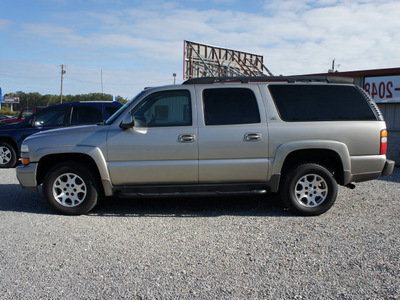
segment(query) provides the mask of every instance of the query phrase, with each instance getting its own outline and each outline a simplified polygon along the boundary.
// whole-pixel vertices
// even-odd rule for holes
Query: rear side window
[[[105,108],[111,117],[116,111],[118,111],[120,107],[108,106],[106,107]]]
[[[76,125],[95,124],[103,121],[103,117],[101,112],[97,109],[93,107],[73,107],[73,110],[71,120],[71,124]]]
[[[270,85],[269,89],[274,100],[282,120],[290,122],[297,121],[319,121],[354,120],[376,120],[376,117],[371,108],[359,91],[353,86],[323,85],[292,85]]]
[[[260,123],[260,116],[256,98],[254,94],[250,89],[244,88],[219,88],[215,89],[205,89],[203,92],[203,99],[204,111],[205,125],[220,125],[243,124]]]

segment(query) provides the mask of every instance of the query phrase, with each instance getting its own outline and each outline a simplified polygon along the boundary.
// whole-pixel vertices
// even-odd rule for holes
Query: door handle
[[[253,142],[256,141],[260,141],[262,136],[261,133],[246,133],[245,136],[245,141]]]
[[[178,137],[178,141],[181,143],[190,143],[195,141],[195,136],[191,134],[180,134]]]

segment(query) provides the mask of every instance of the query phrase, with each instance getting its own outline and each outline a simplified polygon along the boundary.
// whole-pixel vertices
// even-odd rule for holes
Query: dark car
[[[21,144],[26,137],[38,132],[53,129],[70,126],[85,125],[100,123],[106,120],[123,105],[117,101],[111,102],[89,101],[87,102],[76,102],[66,103],[45,108],[35,113],[18,123],[4,125],[0,126],[0,168],[9,168],[13,167],[17,164],[20,151]]]
[[[42,107],[35,107],[31,108],[23,108],[17,116],[12,118],[8,118],[0,121],[0,125],[10,124],[19,122],[25,119],[31,115],[44,108]]]

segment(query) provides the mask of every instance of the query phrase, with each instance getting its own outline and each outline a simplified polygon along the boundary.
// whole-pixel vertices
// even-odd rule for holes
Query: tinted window
[[[269,89],[274,100],[281,117],[284,121],[319,121],[342,120],[376,120],[376,117],[369,105],[357,89],[352,86],[324,85],[270,85]]]
[[[49,109],[39,112],[39,114],[35,117],[34,121],[34,125],[37,126],[57,126],[64,125],[65,123],[65,118],[67,111],[68,107],[64,106],[65,107],[60,107]]]
[[[204,116],[206,125],[218,125],[241,124],[260,123],[260,116],[256,98],[254,94],[250,89],[242,88],[220,88],[218,89],[204,89],[203,94]]]
[[[105,108],[111,117],[115,112],[117,112],[119,110],[120,106],[116,107],[117,106],[113,107],[115,106],[109,106]]]
[[[117,112],[112,115],[106,122],[107,125],[109,125],[113,123],[125,110],[130,104],[136,101],[140,98],[142,94],[146,92],[147,91],[143,90],[130,101],[126,103],[121,107],[117,110]]]
[[[148,127],[173,126],[187,126],[192,124],[191,103],[189,90],[177,90],[175,91],[166,91],[153,93],[148,96],[137,106],[133,109],[133,114],[135,121],[135,126]]]
[[[71,124],[75,125],[94,124],[98,123],[103,121],[103,117],[101,112],[97,109],[93,107],[73,107],[72,115],[71,120]]]

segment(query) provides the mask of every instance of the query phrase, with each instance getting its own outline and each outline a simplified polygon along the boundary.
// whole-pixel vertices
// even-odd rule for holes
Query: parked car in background
[[[21,121],[25,119],[31,115],[42,109],[44,107],[34,107],[32,108],[23,108],[20,112],[16,117],[4,119],[0,121],[0,125],[16,123]]]
[[[20,148],[21,144],[26,137],[38,132],[64,127],[71,126],[94,124],[105,121],[123,105],[118,102],[113,102],[89,101],[87,102],[73,102],[47,107],[40,110],[20,122],[12,124],[8,124],[0,126],[0,168],[8,168],[16,166],[20,152]]]

